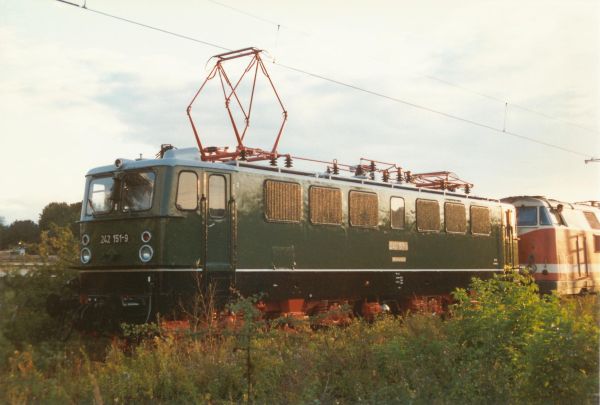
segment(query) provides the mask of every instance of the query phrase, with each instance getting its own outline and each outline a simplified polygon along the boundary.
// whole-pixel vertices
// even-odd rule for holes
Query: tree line
[[[33,247],[29,252],[33,253],[36,251],[35,247],[40,241],[42,232],[50,231],[53,225],[60,227],[69,227],[74,236],[79,234],[77,221],[79,220],[81,209],[81,202],[72,203],[60,202],[51,202],[44,207],[40,215],[37,223],[31,220],[16,220],[9,224],[6,224],[4,218],[0,216],[0,250],[14,249],[20,245]]]

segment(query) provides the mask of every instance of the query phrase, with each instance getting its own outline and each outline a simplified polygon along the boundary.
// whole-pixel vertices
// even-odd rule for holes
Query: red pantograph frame
[[[280,156],[276,151],[287,119],[287,112],[260,56],[262,50],[251,47],[215,55],[217,62],[187,107],[187,112],[200,152],[202,161],[227,161],[240,159],[250,161],[274,159]],[[225,100],[225,107],[230,119],[236,142],[236,149],[230,152],[229,147],[204,146],[201,140],[201,136],[191,114],[192,106],[195,101],[208,82],[218,75]],[[254,98],[259,70],[266,78],[282,111],[283,119],[275,138],[274,143],[270,151],[246,146],[244,142],[250,123]],[[245,57],[250,57],[250,61],[238,80],[233,85],[223,66],[224,62]],[[252,74],[252,85],[250,95],[246,107],[237,93],[240,84],[250,71]],[[239,129],[230,106],[233,99],[243,115],[245,121],[243,129]]]
[[[375,181],[375,174],[380,175],[383,182],[395,181],[399,183],[411,183],[418,187],[442,190],[455,191],[462,188],[467,195],[474,185],[461,179],[456,174],[446,171],[413,174],[394,163],[388,163],[365,158],[361,158],[358,165],[349,165],[340,163],[336,160],[326,161],[281,154],[277,150],[288,116],[288,114],[260,56],[262,50],[250,47],[215,55],[217,61],[205,80],[194,96],[187,108],[187,113],[203,161],[219,162],[227,162],[236,160],[253,161],[270,160],[272,165],[277,165],[278,157],[286,157],[286,167],[291,167],[293,159],[326,164],[326,172],[337,176],[341,171],[353,173],[357,177],[369,178]],[[236,150],[230,151],[228,146],[220,147],[213,146],[207,147],[203,145],[200,134],[191,114],[192,105],[210,80],[214,79],[218,75],[225,101],[225,105],[232,127],[236,142]],[[248,146],[244,143],[250,123],[251,115],[259,70],[266,78],[282,111],[283,118],[272,147],[270,151]],[[250,61],[237,81],[233,85],[222,64],[227,61],[250,56]],[[251,91],[246,109],[237,92],[240,84],[249,72],[253,72]],[[233,99],[244,117],[245,124],[242,131],[237,125],[230,106]]]

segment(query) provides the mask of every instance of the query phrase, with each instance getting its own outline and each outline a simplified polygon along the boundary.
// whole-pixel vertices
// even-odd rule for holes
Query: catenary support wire
[[[352,84],[344,82],[302,69],[280,63],[273,60],[273,64],[288,70],[322,80],[358,91],[412,107],[418,109],[483,128],[499,133],[506,134],[516,138],[534,143],[579,156],[589,157],[589,154],[581,152],[543,141],[524,135],[494,127],[480,122],[468,119],[411,102]],[[83,7],[75,3],[65,0],[55,0],[59,2],[66,4],[110,18],[118,20],[176,37],[216,48],[221,50],[230,51],[233,49],[210,42],[184,35],[171,31],[146,24],[87,7]]]

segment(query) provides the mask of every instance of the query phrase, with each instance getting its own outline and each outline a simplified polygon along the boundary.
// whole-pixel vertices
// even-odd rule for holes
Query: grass
[[[39,336],[36,328],[47,328],[40,320],[31,319],[29,326],[18,329],[21,336],[5,333],[11,324],[2,318],[4,340],[3,363],[0,369],[0,403],[18,404],[23,403],[199,403],[222,404],[234,403],[305,404],[404,403],[418,404],[483,403],[598,403],[598,343],[600,336],[598,324],[599,301],[595,295],[579,299],[563,299],[553,296],[541,296],[527,277],[510,274],[487,281],[474,280],[471,286],[476,298],[462,289],[455,292],[456,301],[447,320],[424,314],[413,314],[402,317],[383,316],[372,322],[354,320],[348,326],[314,329],[301,321],[292,329],[273,327],[248,315],[242,327],[222,332],[178,334],[158,333],[126,348],[117,342],[78,338],[63,344]],[[235,304],[250,313],[253,307],[247,299]],[[0,310],[6,315],[6,306],[0,301]],[[149,335],[142,327],[138,333]],[[129,328],[131,334],[136,334],[136,328]]]

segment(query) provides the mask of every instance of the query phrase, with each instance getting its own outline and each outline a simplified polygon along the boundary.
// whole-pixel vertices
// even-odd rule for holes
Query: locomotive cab
[[[210,165],[185,159],[185,150],[176,154],[167,152],[161,159],[131,161],[119,159],[112,165],[93,169],[87,175],[80,225],[80,302],[90,307],[89,328],[98,328],[99,319],[111,319],[115,322],[147,322],[159,312],[166,316],[184,300],[199,288],[198,277],[202,270],[228,273],[231,269],[228,238],[230,233],[228,209],[230,204],[229,180],[231,168],[225,165]]]
[[[571,204],[541,197],[524,197],[511,197],[504,200],[515,205],[517,212],[517,226],[519,238],[519,262],[521,266],[529,269],[543,292],[556,291],[561,294],[576,294],[597,291],[600,282],[597,266],[600,256],[600,209],[590,204]]]

